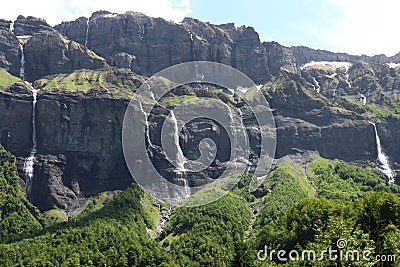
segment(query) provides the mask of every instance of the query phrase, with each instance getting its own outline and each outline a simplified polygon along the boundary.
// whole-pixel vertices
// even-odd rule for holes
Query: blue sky
[[[353,54],[364,54],[371,55],[380,54],[393,55],[400,52],[400,35],[398,34],[400,1],[394,0],[234,0],[110,0],[14,0],[12,5],[3,5],[0,11],[0,17],[14,20],[19,14],[36,16],[46,19],[50,24],[54,25],[66,20],[73,20],[80,16],[89,16],[93,12],[101,9],[119,13],[127,11],[137,11],[149,15],[179,22],[186,16],[192,17],[217,24],[229,22],[233,22],[238,26],[245,25],[254,27],[259,34],[261,41],[277,41],[286,46],[303,45],[318,49],[325,49],[337,52],[347,52]]]
[[[229,5],[225,1],[205,0],[191,1],[191,12],[189,15],[204,21],[209,21],[215,23],[235,22],[236,26],[246,25],[253,26],[259,34],[262,41],[277,41],[287,46],[298,45],[310,45],[317,48],[322,47],[329,47],[329,44],[325,44],[319,39],[314,36],[314,30],[318,27],[328,27],[342,11],[337,7],[328,3],[321,4],[323,1],[299,0],[294,1],[288,0],[267,1],[263,0],[250,0],[243,5],[244,1],[231,1]]]

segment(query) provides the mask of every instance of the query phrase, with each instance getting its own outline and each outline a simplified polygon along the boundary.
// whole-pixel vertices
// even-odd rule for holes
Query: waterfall
[[[14,21],[11,21],[9,28],[9,32],[12,33],[14,32]]]
[[[146,114],[144,110],[141,102],[139,102],[139,104],[140,110],[144,117],[145,131],[146,136],[150,147],[153,147],[150,137],[150,130],[149,123],[148,123]]]
[[[87,21],[86,32],[85,36],[85,40],[84,44],[87,48],[88,38],[89,32],[89,28],[90,18],[88,18]]]
[[[157,227],[157,228],[159,231],[161,233],[165,227],[167,222],[169,218],[172,213],[172,206],[170,205],[168,205],[167,213],[163,215],[162,216],[161,207],[160,203],[157,203],[158,208],[161,215],[160,221]]]
[[[177,172],[185,172],[185,162],[186,160],[180,147],[179,140],[179,131],[178,124],[177,120],[173,111],[171,111],[171,120],[174,126],[174,138],[175,146],[177,150],[176,160],[177,168]]]
[[[360,98],[361,96],[361,101],[363,104],[364,105],[368,104],[367,103],[367,99],[366,96],[360,93],[359,94]]]
[[[346,79],[346,83],[350,89],[351,87],[352,89],[352,86],[349,80],[349,76],[348,69],[350,68],[346,67],[346,74],[345,75]]]
[[[32,184],[32,180],[34,176],[34,165],[35,155],[37,151],[36,125],[36,114],[37,94],[38,90],[32,88],[33,99],[32,104],[32,142],[33,146],[30,153],[29,157],[25,159],[23,170],[26,178],[26,191],[27,197],[29,200]]]
[[[32,143],[33,145],[29,157],[25,159],[23,170],[26,178],[26,193],[28,200],[30,197],[31,188],[32,184],[32,180],[34,176],[34,165],[35,155],[37,151],[37,147],[36,126],[36,113],[37,95],[38,91],[30,86],[32,93],[33,98],[32,103]],[[25,80],[25,63],[24,50],[23,45],[19,42],[21,54],[19,77],[23,80]]]
[[[154,102],[155,101],[156,101],[154,93],[150,91],[150,96]]]
[[[320,86],[317,80],[313,77],[312,78],[315,85],[314,87],[317,93],[320,93]]]
[[[188,31],[188,32],[190,35],[191,42],[191,46],[192,58],[195,63],[194,62],[195,68],[195,77],[197,81],[203,80],[204,79],[204,75],[203,74],[198,72],[198,67],[196,61],[196,57],[194,45],[194,37],[192,32]]]
[[[369,122],[373,125],[375,133],[376,142],[378,155],[378,159],[382,166],[382,169],[379,169],[387,176],[389,184],[390,183],[394,183],[394,173],[392,169],[390,168],[389,161],[388,157],[384,154],[380,140],[380,139],[377,128],[375,123],[371,122]]]
[[[237,144],[237,138],[235,128],[237,125],[234,118],[232,109],[226,104],[225,105],[228,110],[228,115],[230,120],[232,131],[233,136],[232,137],[233,139],[231,143],[232,145]],[[236,169],[238,169],[237,162],[237,158],[233,159],[234,163]],[[238,108],[240,116],[242,116],[241,110],[239,109]]]
[[[188,198],[191,194],[187,179],[184,176],[187,170],[185,169],[185,165],[186,159],[180,147],[179,140],[179,129],[177,120],[173,111],[171,111],[171,120],[173,124],[174,128],[174,133],[173,131],[174,139],[174,143],[177,151],[176,152],[176,163],[177,167],[176,171],[177,175],[176,180],[178,185],[183,187],[183,198]]]
[[[20,42],[19,44],[21,53],[20,66],[19,77],[23,80],[25,80],[25,62],[24,49],[22,44]]]

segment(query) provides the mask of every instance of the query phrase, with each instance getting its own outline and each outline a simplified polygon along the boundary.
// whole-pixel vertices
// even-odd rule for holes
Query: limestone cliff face
[[[33,35],[24,46],[24,50],[26,63],[26,80],[33,81],[47,75],[61,73],[68,73],[74,70],[86,68],[87,69],[98,69],[106,66],[106,61],[83,46],[75,42],[64,39],[57,32],[40,32]]]
[[[44,211],[55,207],[73,213],[87,197],[99,192],[122,189],[133,181],[124,162],[121,144],[122,121],[128,103],[144,79],[134,73],[148,76],[174,64],[196,60],[210,60],[230,65],[244,72],[257,83],[264,84],[261,89],[273,110],[277,128],[277,157],[310,150],[319,152],[321,156],[332,159],[337,158],[348,161],[376,162],[377,156],[375,134],[369,120],[376,121],[382,144],[394,168],[400,165],[400,128],[398,108],[396,102],[400,93],[400,69],[376,63],[356,62],[361,59],[370,62],[398,62],[398,56],[388,58],[383,56],[369,57],[341,54],[301,47],[287,48],[275,42],[261,43],[257,32],[251,27],[237,27],[232,23],[215,25],[188,18],[179,23],[169,22],[159,18],[152,18],[139,13],[114,14],[102,11],[94,13],[90,19],[82,18],[56,26],[57,32],[40,19],[19,17],[14,24],[14,32],[8,32],[10,21],[0,21],[0,67],[17,77],[21,66],[21,44],[24,50],[26,79],[33,82],[35,88],[40,89],[36,106],[37,156],[35,164],[35,179],[33,183],[32,201]],[[27,85],[19,81],[10,86],[0,86],[0,122],[1,144],[18,156],[20,169],[32,146],[32,95]],[[227,89],[224,93],[185,87],[180,93],[172,93],[156,107],[150,125],[150,138],[153,145],[148,151],[159,171],[171,179],[173,169],[162,152],[159,133],[168,111],[179,96],[198,96],[219,98],[234,110],[240,108],[250,137],[253,154],[257,153],[259,130],[251,113],[243,107],[238,97],[234,102]],[[180,134],[184,155],[198,156],[198,142],[204,138],[213,138],[220,151],[211,170],[190,177],[189,185],[198,185],[211,180],[227,163],[229,146],[227,138],[214,121],[202,119],[190,123]],[[319,67],[299,68],[308,61],[342,61],[355,62],[352,66],[335,68]],[[373,106],[365,105],[359,99],[363,94]],[[119,68],[111,68],[108,63]],[[23,38],[18,35],[30,35]]]
[[[93,72],[92,76],[84,74],[56,77],[63,84],[68,85],[62,80],[83,76],[87,82],[98,78],[98,82],[81,92],[76,88],[51,88],[52,80],[47,82],[39,81],[33,85],[43,91],[39,91],[36,111],[37,143],[38,154],[35,164],[35,176],[31,200],[43,210],[54,208],[64,209],[71,213],[81,205],[85,198],[100,192],[123,189],[133,181],[127,169],[123,156],[121,143],[122,123],[126,108],[130,99],[129,95],[113,95],[112,85],[120,84],[118,88],[119,92],[140,86],[140,81],[129,71],[116,70],[112,72]],[[277,158],[305,151],[317,151],[321,156],[332,159],[338,158],[347,161],[376,161],[377,154],[374,130],[367,118],[355,112],[336,107],[324,96],[313,91],[306,80],[299,75],[284,70],[261,89],[264,93],[274,111],[277,130]],[[28,154],[32,145],[32,98],[28,88],[16,85],[0,94],[0,131],[2,135],[1,143],[23,160]],[[212,176],[222,170],[229,159],[229,146],[228,139],[214,122],[202,119],[190,123],[180,134],[184,154],[197,158],[199,141],[205,138],[213,138],[219,150],[216,160],[210,170],[190,176],[190,185],[199,185],[216,177]],[[160,145],[160,131],[168,111],[163,103],[170,103],[176,96],[172,96],[157,107],[150,123],[150,136],[153,147],[148,150],[157,169],[167,177],[173,178],[173,168],[167,161]],[[400,162],[399,146],[392,145],[400,142],[400,122],[396,119],[383,119],[378,125],[382,143],[393,165]],[[243,108],[243,116],[250,136],[251,146],[255,151],[260,138],[250,112]],[[100,89],[100,82],[109,81],[104,86],[109,91]],[[192,89],[188,91],[182,90],[183,94],[194,94]],[[237,105],[231,101],[232,109]],[[224,95],[225,102],[230,96]],[[83,81],[77,80],[77,84]]]
[[[62,36],[54,29],[43,20],[30,17],[25,18],[21,16],[14,22],[13,32],[9,29],[11,21],[0,21],[0,67],[5,69],[13,75],[18,77],[21,66],[22,50],[24,54],[25,72],[25,79],[31,82],[47,75],[62,73],[69,73],[75,70],[84,68],[89,69],[97,69],[107,67],[106,61],[82,45],[73,41],[71,41]]]
[[[400,62],[400,54],[390,57],[379,55],[371,57],[363,55],[359,56],[313,49],[306,47],[285,47],[275,42],[267,42],[261,43],[257,32],[251,27],[242,26],[237,28],[233,23],[217,25],[186,17],[181,23],[175,23],[158,18],[152,18],[136,12],[128,12],[124,14],[113,14],[106,11],[95,12],[89,19],[81,17],[74,21],[61,23],[54,28],[72,40],[86,45],[113,65],[128,67],[142,75],[150,76],[167,67],[180,63],[196,60],[205,60],[223,63],[235,67],[246,74],[257,83],[262,84],[278,72],[282,67],[295,73],[300,73],[300,66],[311,61],[342,61],[354,63],[360,60],[373,63],[383,63]],[[133,58],[136,64],[129,65]]]
[[[358,61],[363,61],[373,63],[382,63],[380,64],[389,63],[400,63],[400,53],[390,57],[383,55],[368,56],[364,55],[353,55],[345,53],[337,53],[325,50],[317,49],[313,49],[308,47],[302,46],[291,47],[294,57],[296,58],[299,65],[302,65],[312,61],[338,61],[354,63]]]
[[[82,197],[86,197],[103,191],[121,189],[133,182],[126,168],[122,152],[121,142],[122,120],[128,101],[108,99],[95,99],[75,97],[67,94],[61,96],[49,95],[39,93],[36,112],[37,146],[38,153],[35,165],[35,178],[32,191],[32,197],[31,201],[44,210],[56,207],[62,209],[74,209]],[[0,131],[2,135],[1,143],[20,158],[26,158],[29,154],[32,147],[32,98],[27,90],[27,94],[18,94],[0,93]]]
[[[5,30],[0,29],[0,68],[3,68],[13,75],[18,77],[19,73],[21,57],[21,51],[19,45],[18,39],[16,38],[14,34],[9,32],[8,29],[3,29]]]
[[[17,20],[15,21],[14,22],[14,34],[17,36],[30,36],[36,33],[43,31],[55,31],[45,20],[40,18],[36,18],[31,16],[26,17],[22,16],[18,16]]]
[[[136,59],[136,66],[130,68],[143,75],[150,76],[167,67],[180,63],[196,60],[202,60],[215,61],[230,65],[239,69],[247,74],[258,83],[265,81],[269,76],[266,52],[257,34],[252,27],[243,27],[237,28],[232,24],[220,25],[218,26],[187,18],[182,23],[178,24],[158,18],[152,18],[139,13],[131,12],[115,15],[105,12],[96,13],[88,20],[81,18],[73,22],[66,22],[54,27],[70,39],[84,44],[87,37],[87,46],[101,56],[107,59],[110,63],[119,61],[113,60],[116,55],[122,53]]]

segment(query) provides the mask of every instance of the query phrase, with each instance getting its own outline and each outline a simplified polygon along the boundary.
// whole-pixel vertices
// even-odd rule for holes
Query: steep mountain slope
[[[17,77],[31,81],[34,89],[38,89],[35,117],[37,148],[34,178],[30,200],[44,212],[54,209],[66,211],[70,217],[83,206],[87,199],[101,192],[125,189],[132,181],[122,153],[121,136],[123,118],[127,105],[146,77],[173,64],[196,60],[207,60],[219,62],[238,68],[259,84],[273,111],[277,128],[277,145],[276,158],[314,150],[325,158],[355,162],[361,166],[382,167],[382,153],[386,154],[389,167],[396,171],[400,163],[400,129],[398,96],[400,89],[400,68],[385,63],[399,63],[399,58],[355,56],[311,49],[303,47],[285,47],[275,42],[261,43],[256,31],[250,27],[237,27],[232,23],[215,25],[187,17],[179,24],[133,12],[117,14],[101,11],[93,14],[89,19],[79,18],[75,21],[62,23],[53,28],[40,19],[29,17],[19,17],[10,31],[12,22],[0,21],[0,120],[1,144],[16,155],[20,174],[24,179],[23,162],[32,147],[32,88]],[[169,110],[185,100],[206,97],[220,100],[229,107],[230,112],[240,113],[250,136],[252,155],[256,155],[260,137],[254,117],[238,95],[233,95],[228,88],[221,89],[213,86],[187,85],[175,89],[157,104],[148,123],[148,152],[157,170],[171,180],[175,174],[161,147],[160,130]],[[198,143],[204,138],[212,136],[220,152],[211,169],[188,177],[188,184],[192,186],[211,181],[228,162],[227,138],[216,123],[204,119],[192,122],[179,135],[183,154],[194,157],[199,154]],[[154,104],[150,93],[143,106]],[[342,61],[339,63],[309,63],[323,61]],[[249,166],[255,165],[256,160],[252,159],[247,162]],[[380,172],[382,179],[389,179],[385,173]],[[169,81],[160,81],[161,85]]]

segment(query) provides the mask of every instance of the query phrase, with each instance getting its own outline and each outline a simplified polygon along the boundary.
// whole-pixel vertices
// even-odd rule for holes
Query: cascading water
[[[361,102],[364,104],[362,105],[365,105],[367,104],[367,100],[366,96],[360,93],[359,94],[361,98]]]
[[[237,138],[235,128],[237,125],[235,121],[232,109],[226,104],[225,105],[228,110],[228,114],[230,121],[232,129],[233,139],[232,144],[237,144]],[[237,159],[235,157],[234,162],[235,168],[238,169],[237,163]],[[238,108],[240,116],[242,116],[241,110],[239,109]]]
[[[37,94],[39,90],[34,89],[28,84],[32,91],[33,100],[32,101],[32,143],[33,145],[29,157],[25,159],[23,170],[26,178],[26,192],[28,200],[30,197],[32,184],[32,180],[34,176],[34,165],[35,155],[37,151],[36,125],[36,110],[37,98]],[[20,42],[21,57],[20,64],[21,64],[19,73],[19,77],[23,80],[25,80],[25,64],[24,49],[22,44]]]
[[[346,80],[345,80],[347,85],[348,85],[349,88],[352,88],[352,86],[349,80],[350,77],[348,72],[349,68],[350,67],[346,67],[346,75],[345,73]]]
[[[381,171],[387,176],[389,184],[390,183],[394,183],[394,173],[390,166],[388,157],[384,154],[380,140],[380,139],[377,128],[375,123],[371,122],[369,122],[373,125],[375,133],[376,143],[377,145],[378,159],[382,166]]]
[[[88,41],[89,29],[90,18],[88,18],[87,21],[86,32],[85,36],[85,40],[84,44],[87,48]]]
[[[144,117],[145,131],[146,137],[148,141],[150,147],[153,147],[150,137],[150,129],[149,124],[146,118],[147,118],[146,114],[144,110],[141,102],[139,102],[139,104],[140,110]]]
[[[21,53],[20,66],[19,77],[23,80],[25,80],[25,62],[24,49],[22,44],[20,42],[19,44]]]
[[[195,47],[194,47],[195,45],[194,40],[195,40],[192,32],[188,31],[190,35],[191,43],[192,60],[196,63],[194,63],[195,69],[195,77],[197,81],[203,80],[204,79],[204,75],[203,74],[198,72],[198,66],[196,62],[196,58]]]
[[[191,194],[187,179],[184,176],[187,170],[185,169],[185,165],[186,159],[180,147],[179,140],[179,129],[177,120],[175,115],[173,111],[171,111],[171,120],[173,124],[174,128],[173,127],[174,131],[173,133],[174,137],[174,142],[176,149],[176,158],[175,160],[177,167],[176,171],[175,171],[177,175],[176,180],[178,184],[179,185],[183,187],[183,198],[188,198]]]
[[[154,102],[155,101],[156,101],[154,93],[150,91],[150,96]]]
[[[177,151],[176,160],[177,168],[177,172],[182,172],[184,173],[186,171],[184,165],[186,160],[180,147],[179,140],[179,132],[178,123],[175,115],[173,111],[171,111],[171,120],[174,126],[174,140]]]
[[[316,92],[319,93],[320,93],[320,89],[321,89],[318,81],[313,77],[312,78],[315,85],[314,87]]]
[[[162,215],[161,216],[160,221],[157,227],[157,228],[159,231],[161,233],[165,227],[167,222],[169,218],[172,213],[172,206],[169,205],[166,214]],[[161,214],[161,205],[158,203],[157,203],[160,214]]]
[[[34,176],[34,165],[35,155],[37,151],[37,147],[36,128],[36,114],[37,94],[38,90],[32,88],[33,99],[32,104],[32,140],[33,146],[31,151],[29,157],[25,159],[24,166],[23,170],[26,178],[26,191],[27,197],[29,200],[30,196],[32,183],[32,180]]]
[[[12,33],[14,32],[14,22],[13,20],[10,24],[9,28],[9,32]]]

